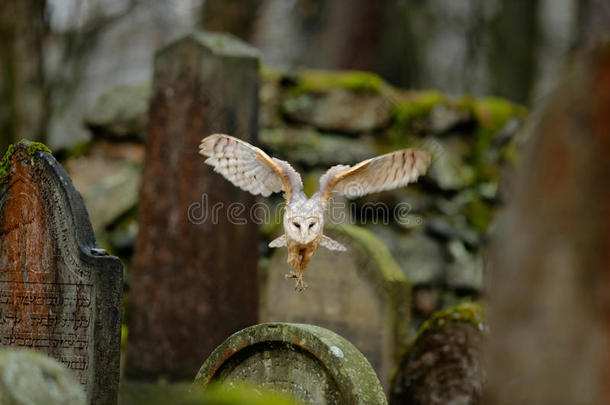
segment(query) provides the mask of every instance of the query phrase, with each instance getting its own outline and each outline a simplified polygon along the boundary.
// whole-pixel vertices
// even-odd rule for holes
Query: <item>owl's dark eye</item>
[[[309,228],[311,228],[316,224],[314,223],[310,223],[309,226]]]
[[[300,224],[295,222],[293,222],[293,225],[298,228],[300,228]]]

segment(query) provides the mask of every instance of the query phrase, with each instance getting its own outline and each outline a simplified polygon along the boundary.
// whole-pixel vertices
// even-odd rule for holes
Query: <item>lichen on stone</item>
[[[409,127],[415,119],[422,117],[428,114],[435,105],[447,103],[447,99],[439,91],[418,91],[414,92],[407,92],[394,99],[394,111],[395,125],[401,128]]]
[[[9,173],[9,169],[14,152],[15,148],[14,143],[8,146],[7,150],[2,158],[0,162],[0,183],[4,183]]]
[[[330,233],[347,235],[377,263],[382,273],[383,277],[386,281],[398,281],[410,283],[394,259],[385,245],[371,232],[359,226],[343,224],[345,225],[326,225],[326,229],[330,231]]]
[[[473,302],[466,302],[453,307],[448,308],[435,312],[420,328],[412,342],[412,348],[420,338],[427,333],[439,329],[449,322],[465,322],[475,325],[483,333],[486,329],[486,316],[484,307],[481,303]]]
[[[0,161],[0,184],[5,183],[9,177],[10,166],[12,162],[12,158],[15,152],[18,145],[23,144],[27,145],[27,155],[32,156],[38,151],[52,153],[48,147],[42,143],[29,141],[25,139],[23,139],[17,143],[9,145],[4,155]]]
[[[28,145],[27,151],[29,156],[35,155],[34,154],[34,153],[39,151],[46,152],[50,154],[52,154],[52,152],[47,146],[42,143],[38,142],[33,142],[25,140],[20,141],[22,142],[26,142]]]
[[[336,71],[314,70],[305,70],[299,75],[297,83],[290,91],[296,94],[311,93],[324,93],[332,89],[343,89],[356,92],[370,93],[379,94],[387,84],[379,76],[373,73],[361,71]]]
[[[467,208],[466,214],[469,222],[472,227],[479,232],[485,232],[491,222],[495,216],[495,211],[490,205],[483,202],[481,198],[476,197],[468,203]]]

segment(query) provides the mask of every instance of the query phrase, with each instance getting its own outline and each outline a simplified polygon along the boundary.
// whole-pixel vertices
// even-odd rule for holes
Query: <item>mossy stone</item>
[[[476,405],[481,403],[483,379],[484,375],[481,356],[482,344],[485,335],[484,312],[481,306],[475,303],[466,303],[436,313],[423,325],[396,368],[390,397],[392,403],[403,404],[433,405],[438,404],[467,404]]]
[[[27,148],[27,154],[30,156],[39,151],[43,152],[52,153],[48,147],[42,143],[38,142],[29,141],[23,138],[19,143],[9,145],[6,152],[0,161],[0,184],[6,182],[9,174],[9,168],[11,164],[13,154],[17,145],[22,144]]]
[[[83,405],[87,404],[85,392],[72,373],[61,364],[53,359],[39,352],[25,350],[3,349],[0,352],[0,403],[4,405],[42,404],[49,405]]]
[[[327,404],[362,404],[381,405],[387,403],[378,379],[370,364],[352,344],[332,331],[313,325],[285,323],[264,323],[241,330],[230,337],[217,347],[204,363],[195,379],[194,384],[205,389],[214,381],[229,382],[233,381],[244,382],[268,389],[278,389],[298,400],[314,403]]]
[[[316,70],[304,70],[299,73],[296,86],[290,88],[289,91],[294,94],[313,93],[324,93],[332,89],[343,89],[356,92],[379,94],[387,85],[383,79],[374,73],[362,71],[338,71]]]

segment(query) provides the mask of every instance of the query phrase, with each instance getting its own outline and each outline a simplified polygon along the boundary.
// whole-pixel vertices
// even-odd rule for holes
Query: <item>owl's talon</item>
[[[302,275],[300,276],[294,277],[297,278],[296,283],[295,290],[299,292],[303,292],[304,290],[308,288],[308,284],[303,280]]]

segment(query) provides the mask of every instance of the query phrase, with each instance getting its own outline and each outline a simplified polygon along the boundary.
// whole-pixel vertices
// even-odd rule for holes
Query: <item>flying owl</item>
[[[345,246],[323,234],[324,211],[333,191],[337,192],[351,199],[367,194],[402,187],[417,180],[419,176],[425,174],[430,162],[430,155],[425,151],[410,149],[404,149],[366,160],[352,166],[338,165],[332,167],[319,179],[320,189],[310,198],[304,193],[301,176],[288,162],[269,156],[262,150],[232,136],[221,134],[212,134],[201,141],[199,153],[208,158],[204,161],[236,186],[255,195],[269,196],[270,194],[283,191],[286,203],[283,219],[284,234],[271,242],[268,246],[274,248],[286,246],[288,250],[288,262],[293,269],[285,277],[296,279],[296,289],[301,291],[308,287],[302,277],[312,256],[320,245],[330,250],[345,251]]]

